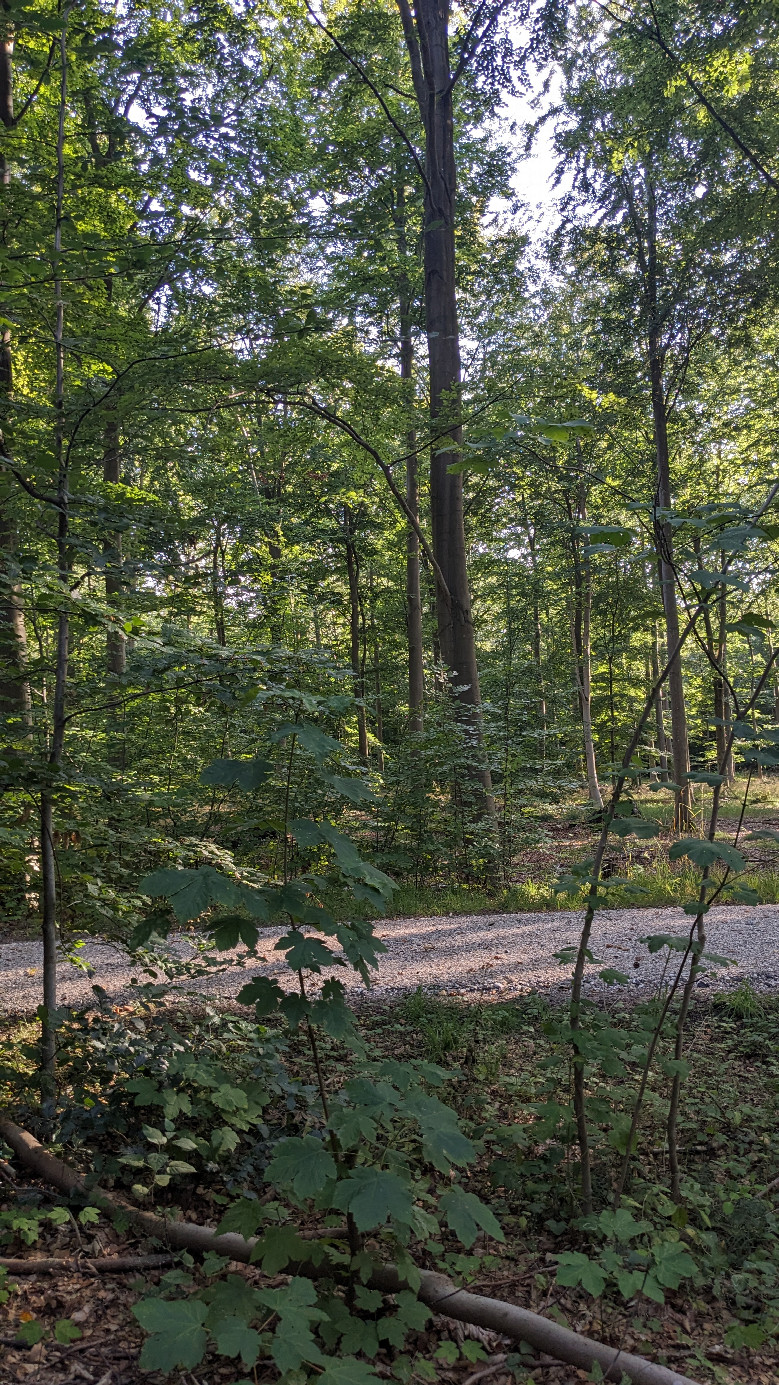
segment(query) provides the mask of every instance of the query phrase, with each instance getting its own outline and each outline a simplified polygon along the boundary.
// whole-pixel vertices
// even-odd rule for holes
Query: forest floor
[[[476,1292],[525,1306],[584,1333],[665,1363],[704,1385],[774,1385],[779,1372],[776,1311],[779,1309],[772,1210],[777,1169],[777,1039],[779,1039],[779,1000],[697,1002],[690,1016],[688,1052],[693,1067],[682,1122],[685,1168],[700,1194],[690,1194],[690,1224],[680,1234],[700,1269],[660,1303],[638,1296],[625,1303],[614,1286],[594,1300],[583,1288],[567,1288],[556,1281],[557,1255],[571,1249],[596,1252],[570,1211],[575,1179],[567,1162],[538,1165],[530,1188],[500,1178],[496,1189],[485,1168],[475,1169],[471,1188],[488,1198],[507,1235],[504,1245],[483,1238],[469,1256],[452,1249],[449,1272]],[[62,1202],[15,1161],[0,1184],[0,1255],[25,1259],[30,1272],[8,1275],[13,1287],[0,1316],[3,1385],[264,1385],[278,1377],[273,1367],[258,1365],[247,1380],[239,1364],[212,1356],[191,1371],[175,1370],[167,1377],[139,1370],[138,1355],[143,1339],[131,1307],[138,1299],[163,1292],[175,1297],[208,1284],[204,1268],[181,1259],[173,1267],[98,1274],[73,1266],[79,1258],[138,1255],[159,1249],[101,1214],[91,1220],[63,1209]],[[553,1050],[548,1008],[540,997],[514,1003],[465,1004],[416,996],[362,1014],[360,1023],[376,1054],[443,1063],[453,1073],[444,1095],[466,1119],[509,1124],[519,1119],[523,1101],[542,1100]],[[528,1356],[504,1362],[516,1346],[491,1334],[464,1338],[458,1325],[443,1317],[412,1333],[401,1352],[383,1347],[374,1362],[381,1377],[410,1385],[575,1385],[593,1378],[571,1367]],[[661,1131],[655,1131],[650,1107],[635,1184],[628,1189],[636,1213],[664,1220],[674,1209],[664,1191],[668,1175]],[[220,1171],[183,1180],[191,1185],[173,1195],[183,1203],[185,1217],[213,1225],[236,1188]],[[126,1119],[98,1123],[86,1146],[79,1137],[65,1145],[63,1156],[84,1169],[98,1151],[101,1158],[135,1145],[131,1107],[116,1107]],[[200,1052],[207,1053],[219,1030],[214,1012],[200,1020],[190,1011],[171,1016]],[[343,1049],[324,1039],[323,1060],[335,1084],[343,1080]],[[252,1284],[284,1283],[283,1275],[270,1279],[257,1266],[228,1267]],[[115,1043],[123,1046],[128,1023],[140,1023],[129,1008],[113,1019]],[[57,1274],[34,1268],[38,1256],[70,1261],[70,1267]],[[120,1079],[106,1078],[101,1097],[122,1101]],[[18,1344],[14,1335],[22,1323],[40,1338],[32,1347]],[[732,1209],[738,1196],[761,1215],[746,1222]],[[105,1027],[106,1055],[130,1056],[126,1048],[111,1049],[111,1028]],[[610,1160],[605,1143],[598,1157],[599,1176],[610,1177],[603,1159]],[[18,1042],[19,1027],[6,1026],[6,1035]],[[627,1011],[615,1023],[631,1023]]]

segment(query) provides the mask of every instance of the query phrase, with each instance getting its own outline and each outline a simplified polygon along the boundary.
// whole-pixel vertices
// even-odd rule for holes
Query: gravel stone
[[[376,999],[396,998],[417,990],[466,999],[506,999],[536,990],[562,1000],[570,988],[571,965],[561,966],[552,954],[577,944],[584,912],[569,911],[380,920],[375,932],[387,946],[371,996]],[[586,994],[593,999],[648,995],[673,975],[681,955],[663,950],[651,956],[640,938],[663,932],[687,937],[692,921],[680,908],[607,909],[597,913],[590,947],[599,962],[586,966]],[[703,989],[725,990],[748,980],[757,992],[779,991],[779,905],[714,907],[706,919],[709,948],[736,963],[726,968],[709,962]],[[241,959],[241,953],[209,955],[220,963],[220,971],[204,969],[191,935],[175,935],[169,948],[175,958],[203,974],[177,980],[187,991],[230,1000],[252,975],[267,975],[288,988],[296,984],[284,961],[272,951],[284,928],[262,930],[260,957]],[[78,953],[93,974],[87,975],[63,959],[60,969],[60,1005],[81,1006],[94,1002],[93,983],[101,986],[113,1001],[127,1002],[150,977],[113,944],[88,940]],[[36,941],[0,944],[0,1014],[32,1013],[41,1002],[42,945]],[[353,1000],[367,997],[364,985],[346,965],[323,974],[341,978]],[[622,972],[627,982],[608,986],[597,977],[604,965]]]

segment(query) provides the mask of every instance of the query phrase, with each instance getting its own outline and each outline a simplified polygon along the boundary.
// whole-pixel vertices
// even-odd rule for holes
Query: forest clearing
[[[779,363],[779,9],[768,0],[141,0],[0,0],[0,1385],[530,1385],[773,1385],[779,1377]]]

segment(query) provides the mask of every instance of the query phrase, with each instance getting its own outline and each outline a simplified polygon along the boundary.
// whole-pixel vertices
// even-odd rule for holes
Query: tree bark
[[[668,765],[668,744],[665,726],[665,700],[662,688],[659,688],[655,699],[655,713],[656,723],[659,775],[661,782],[667,782],[669,778]],[[660,671],[660,639],[656,622],[653,627],[653,641],[651,653],[651,660],[652,682],[653,686],[658,684]]]
[[[582,553],[578,529],[586,518],[586,486],[581,482],[577,502],[576,523],[572,523],[571,534],[574,580],[574,610],[571,626],[575,678],[581,717],[586,774],[590,801],[601,811],[604,805],[599,783],[592,725],[591,666],[591,570],[589,556]]]
[[[412,733],[422,733],[423,727],[424,673],[420,555],[419,539],[414,524],[406,523],[406,600],[408,667],[409,728]],[[412,407],[412,391],[414,371],[414,348],[412,334],[412,303],[409,279],[404,267],[408,257],[405,194],[401,177],[398,184],[396,204],[396,232],[401,269],[399,284],[400,374],[402,381],[408,382],[408,408]],[[406,500],[409,510],[418,523],[419,517],[418,463],[416,430],[411,426],[406,433]]]
[[[663,373],[665,352],[662,342],[661,317],[658,292],[657,209],[654,187],[648,170],[646,174],[647,217],[646,293],[647,299],[647,334],[658,506],[662,512],[672,508],[668,422]],[[687,724],[681,656],[673,660],[668,679],[669,699],[671,721],[671,745],[674,781],[681,787],[676,793],[675,826],[678,831],[690,831],[692,827],[690,787],[687,778],[690,766]],[[679,620],[674,563],[673,531],[666,517],[656,519],[655,532],[663,608],[665,619],[667,648],[673,651],[679,640]]]
[[[68,671],[69,626],[68,459],[64,444],[65,362],[64,333],[64,304],[62,274],[62,233],[64,206],[64,155],[67,90],[67,32],[68,14],[66,10],[58,49],[61,63],[57,149],[57,191],[53,257],[55,382],[54,401],[54,452],[57,471],[57,568],[60,587],[60,606],[58,614],[52,725],[49,763],[54,774],[58,771],[63,759]],[[58,940],[57,878],[54,842],[52,789],[45,783],[41,795],[41,834],[43,985],[42,1060],[44,1078],[44,1112],[49,1119],[53,1115],[56,1075],[57,946]]]
[[[105,587],[107,604],[113,608],[121,599],[123,589],[122,558],[122,534],[117,531],[106,535],[103,547],[105,563]],[[112,411],[104,427],[103,480],[111,484],[119,484],[121,475],[119,427],[118,421]],[[120,623],[108,628],[106,647],[107,670],[110,675],[121,676],[126,672],[126,636]]]
[[[478,816],[494,816],[491,777],[486,763],[480,711],[480,688],[467,568],[462,474],[450,474],[449,467],[461,459],[461,361],[456,291],[455,226],[456,171],[452,88],[448,35],[450,0],[418,0],[413,14],[408,0],[398,1],[425,138],[424,257],[425,292],[425,321],[428,345],[431,434],[430,493],[433,551],[447,587],[448,596],[437,586],[436,613],[441,654],[455,698],[469,753],[468,785]]]
[[[30,731],[32,720],[31,690],[27,674],[27,642],[24,609],[15,563],[18,538],[12,511],[11,491],[0,496],[0,718],[19,720],[24,735]],[[7,459],[12,456],[10,409],[13,387],[13,375],[10,326],[4,325],[0,333],[0,450]],[[14,32],[7,16],[9,7],[2,5],[2,41],[0,45],[0,120],[6,130],[14,124],[13,71]],[[0,149],[0,185],[6,198],[11,180],[11,172],[4,152]]]
[[[531,561],[532,583],[532,645],[533,657],[538,683],[538,706],[541,731],[541,752],[542,766],[546,768],[547,712],[546,693],[542,657],[542,633],[539,596],[540,588],[536,534],[535,528],[525,514],[525,521]]]
[[[364,632],[359,589],[359,562],[355,544],[355,516],[349,505],[344,505],[343,528],[346,556],[349,596],[350,660],[352,669],[354,693],[357,703],[358,750],[361,759],[367,764],[368,758],[367,724],[365,706]]]

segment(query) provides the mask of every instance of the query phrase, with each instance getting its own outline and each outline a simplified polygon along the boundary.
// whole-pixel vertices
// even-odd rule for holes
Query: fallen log
[[[421,1270],[417,1296],[434,1311],[521,1342],[562,1362],[589,1371],[598,1363],[606,1380],[620,1381],[624,1375],[635,1385],[700,1385],[669,1367],[657,1364],[584,1336],[521,1307],[468,1292],[437,1272]],[[136,1228],[173,1249],[216,1253],[242,1263],[249,1263],[258,1238],[247,1239],[236,1233],[217,1234],[213,1229],[185,1221],[167,1221],[157,1215],[131,1207],[116,1196],[88,1186],[83,1176],[52,1154],[30,1134],[5,1117],[0,1117],[0,1134],[29,1169],[61,1191],[70,1194],[77,1192],[88,1198],[91,1204],[126,1219]],[[389,1295],[411,1287],[393,1264],[375,1264],[369,1286]],[[306,1262],[288,1266],[288,1271],[314,1278],[323,1274],[322,1267]]]

